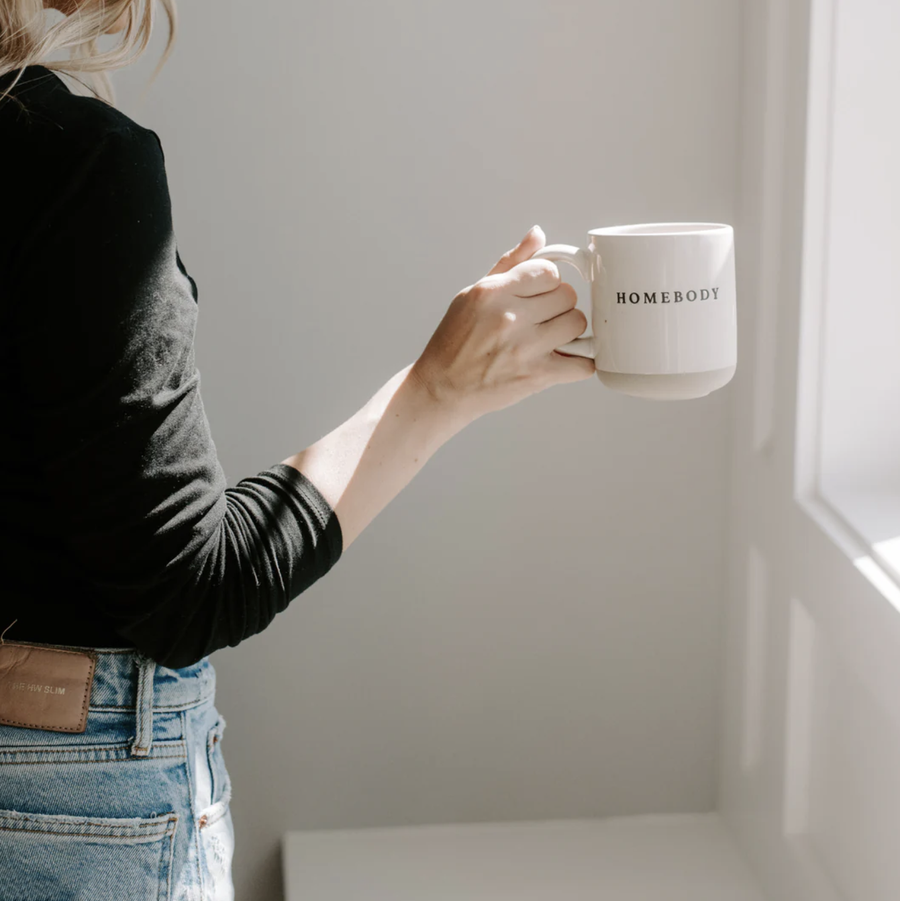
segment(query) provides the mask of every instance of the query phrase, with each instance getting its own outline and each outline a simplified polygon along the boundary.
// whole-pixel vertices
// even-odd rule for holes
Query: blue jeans
[[[131,649],[98,649],[85,733],[67,733],[0,725],[0,898],[4,901],[118,901],[137,899],[166,901],[233,901],[231,866],[234,839],[229,804],[232,789],[220,746],[225,722],[214,706],[215,671],[207,656],[193,666],[177,669],[163,667]]]

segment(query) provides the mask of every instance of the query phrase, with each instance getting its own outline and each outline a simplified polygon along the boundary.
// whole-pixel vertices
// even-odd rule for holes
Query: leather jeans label
[[[90,651],[79,651],[17,642],[5,641],[0,646],[0,724],[52,731],[77,733],[85,731],[92,684],[97,655]]]

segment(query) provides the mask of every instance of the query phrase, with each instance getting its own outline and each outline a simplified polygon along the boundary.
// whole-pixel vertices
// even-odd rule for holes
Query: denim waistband
[[[137,651],[125,649],[91,648],[97,655],[89,708],[135,708],[140,701],[141,694],[147,694],[147,700],[154,709],[163,710],[183,709],[197,705],[215,693],[215,671],[207,656],[189,667],[173,669],[161,665]]]
[[[215,694],[215,671],[208,657],[184,668],[172,669],[159,664],[135,649],[123,648],[103,648],[23,642],[39,646],[62,648],[78,651],[91,651],[97,655],[88,709],[136,709],[140,706],[146,709],[175,710],[193,707]]]

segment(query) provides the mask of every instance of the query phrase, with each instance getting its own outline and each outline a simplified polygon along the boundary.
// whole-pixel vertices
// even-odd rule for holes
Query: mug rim
[[[689,235],[714,234],[733,230],[731,225],[723,223],[701,222],[657,222],[601,227],[588,230],[588,235],[626,237],[675,237]]]

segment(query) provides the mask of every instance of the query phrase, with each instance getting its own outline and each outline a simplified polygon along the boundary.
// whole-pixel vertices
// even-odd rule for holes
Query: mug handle
[[[533,254],[531,259],[545,259],[555,262],[561,261],[569,263],[576,268],[582,277],[590,284],[592,280],[591,271],[591,257],[586,249],[564,244],[554,244],[547,246]],[[579,337],[556,349],[560,353],[595,359],[595,348],[593,335]]]

